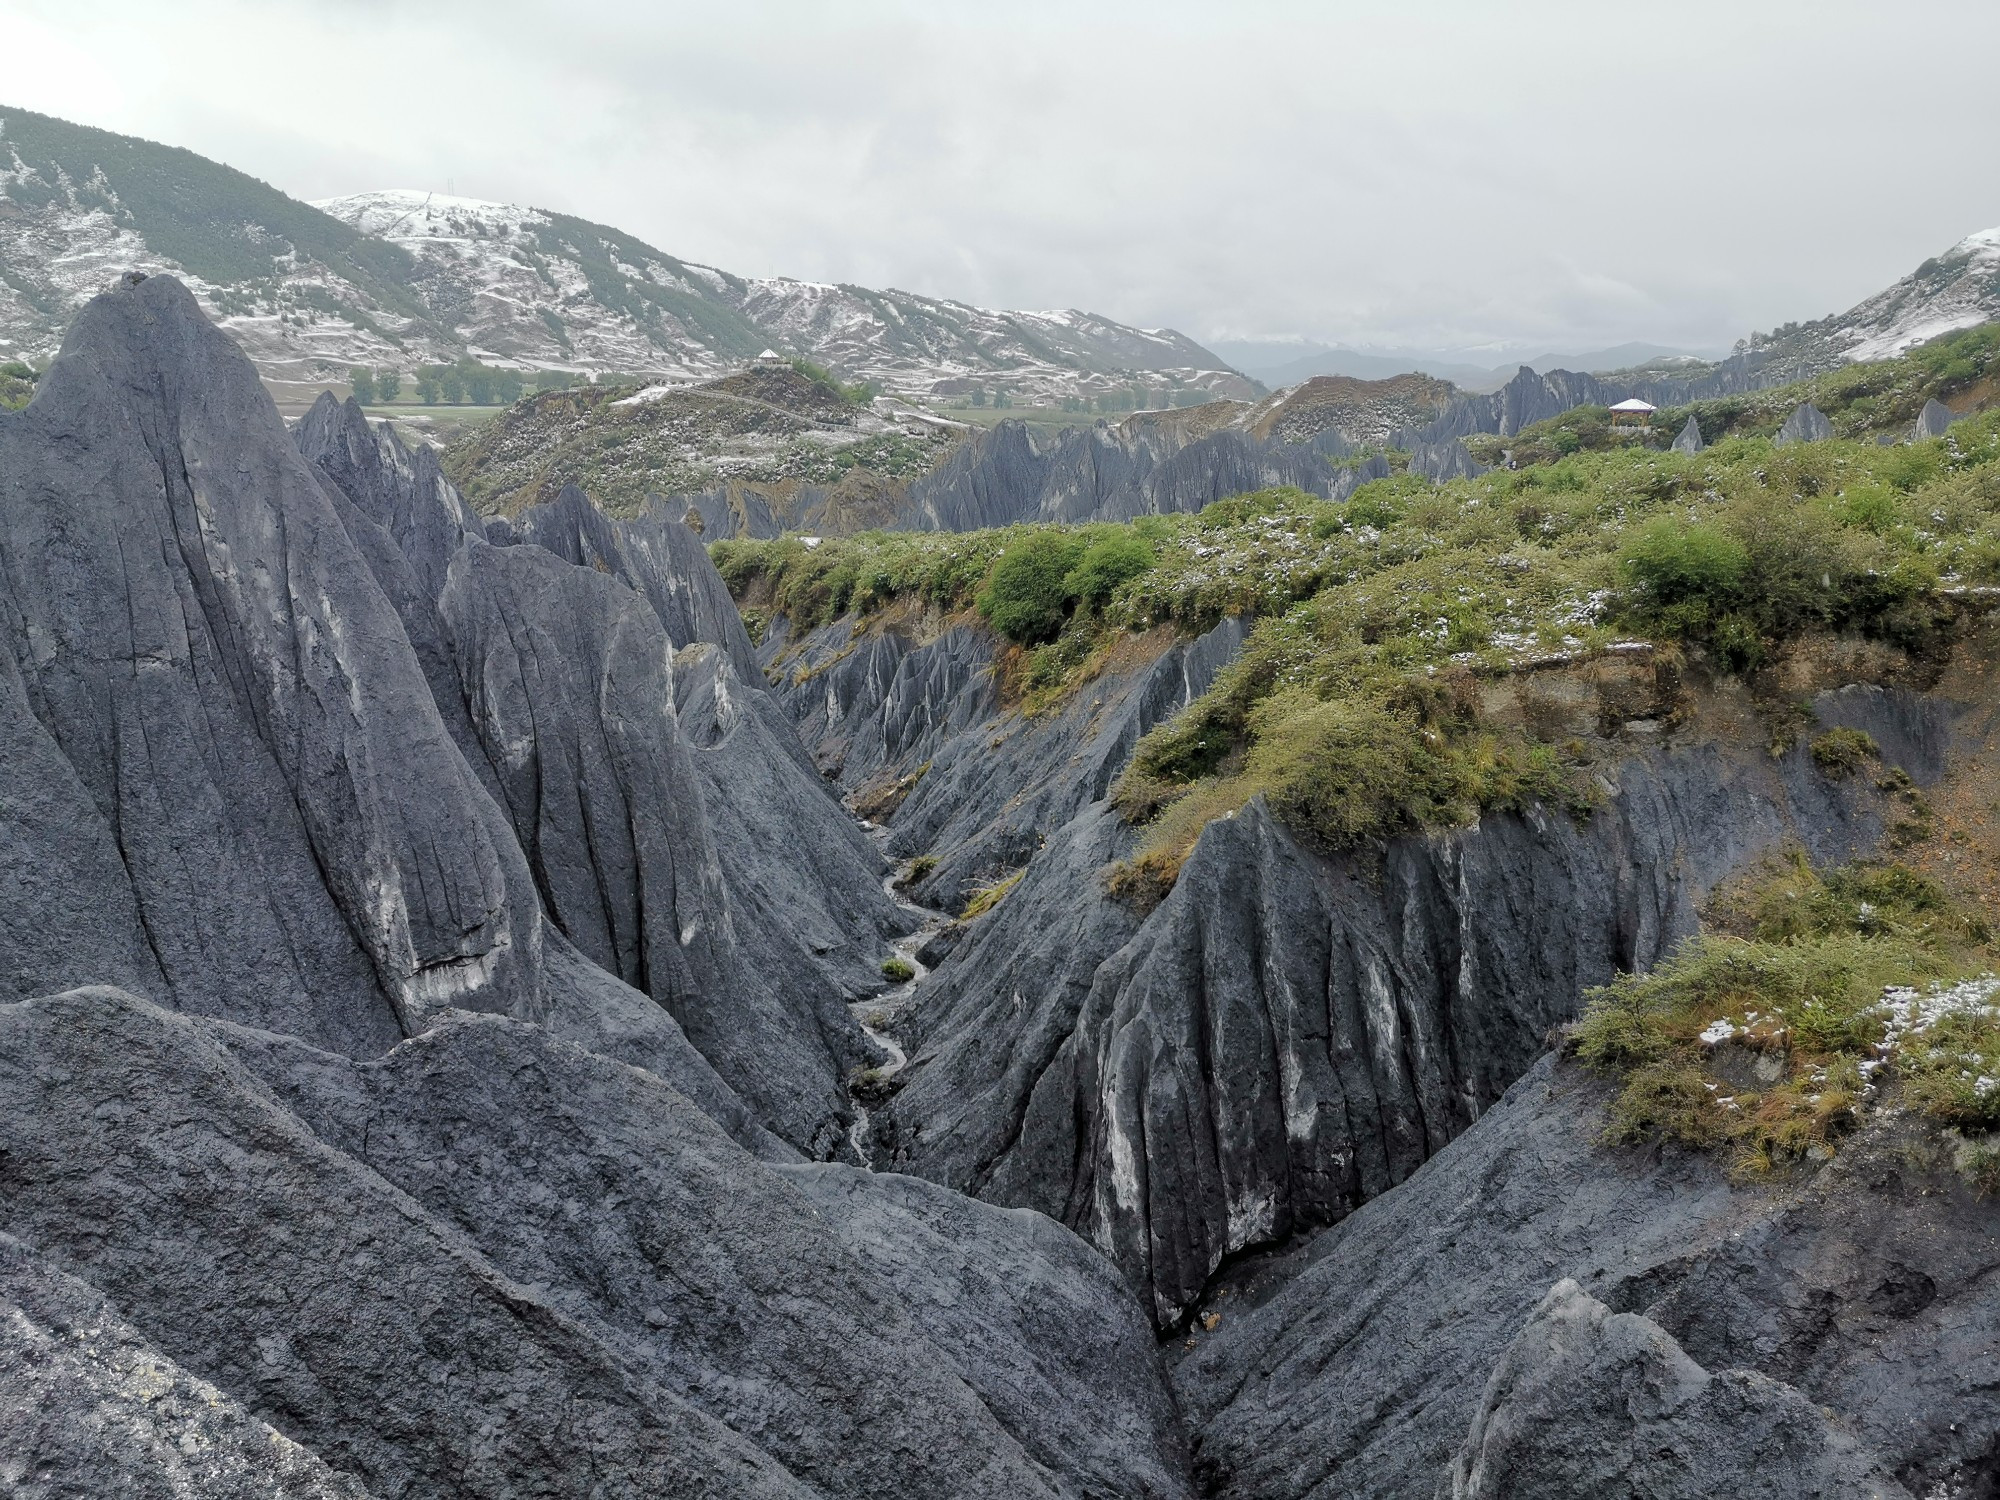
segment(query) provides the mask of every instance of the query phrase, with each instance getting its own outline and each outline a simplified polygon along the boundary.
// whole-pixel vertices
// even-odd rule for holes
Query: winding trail
[[[883,891],[902,908],[920,918],[917,927],[891,944],[891,952],[910,966],[913,976],[876,994],[850,1003],[850,1010],[861,1030],[889,1056],[887,1062],[867,1075],[873,1085],[882,1085],[908,1066],[907,1052],[888,1029],[915,996],[929,969],[918,957],[919,950],[952,919],[945,912],[920,905],[909,899],[900,888],[915,860],[899,862],[882,881]],[[849,1133],[849,1143],[859,1164],[873,1169],[870,1135],[871,1113],[850,1082],[850,1094],[854,1109],[854,1122]],[[879,844],[885,842],[889,830],[863,818],[859,825]]]

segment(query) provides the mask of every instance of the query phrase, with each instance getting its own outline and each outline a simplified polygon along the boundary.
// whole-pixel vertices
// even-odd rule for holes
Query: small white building
[[[1654,405],[1634,396],[1609,406],[1613,425],[1620,425],[1634,421],[1639,425],[1646,425],[1657,409]]]

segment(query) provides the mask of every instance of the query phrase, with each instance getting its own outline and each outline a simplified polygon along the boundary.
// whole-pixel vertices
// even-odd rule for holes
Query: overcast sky
[[[1299,337],[1356,346],[1582,350],[1633,339],[1697,348],[1846,307],[1972,231],[2000,223],[2000,2],[1791,0],[1421,3],[940,0],[707,0],[703,3],[206,0],[0,0],[0,101],[187,147],[309,198],[397,185],[562,209],[625,229],[675,254],[737,271],[888,285],[1007,307],[1076,306],[1209,339]]]

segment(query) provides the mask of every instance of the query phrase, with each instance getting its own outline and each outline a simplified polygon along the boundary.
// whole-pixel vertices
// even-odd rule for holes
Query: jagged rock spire
[[[1811,402],[1800,403],[1791,414],[1776,435],[1775,441],[1778,446],[1787,446],[1793,443],[1821,441],[1833,437],[1833,431],[1829,419]]]
[[[1698,420],[1692,413],[1671,446],[1672,451],[1685,454],[1692,454],[1702,452],[1707,446],[1699,426]]]
[[[1927,400],[1913,426],[1912,441],[1920,441],[1942,436],[1957,417],[1951,410],[1933,397]]]

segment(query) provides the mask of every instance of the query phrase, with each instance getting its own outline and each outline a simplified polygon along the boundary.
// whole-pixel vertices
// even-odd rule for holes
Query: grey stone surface
[[[1067,1233],[1032,1216],[944,1202],[939,1190],[864,1177],[798,1177],[754,1160],[661,1080],[503,1018],[455,1013],[375,1062],[357,1062],[275,1035],[172,1014],[116,990],[91,989],[0,1006],[0,1175],[9,1229],[109,1296],[156,1347],[379,1495],[1179,1496],[1187,1493],[1173,1411],[1142,1322],[1113,1273]],[[910,1246],[889,1277],[887,1246]]]
[[[511,523],[494,546],[426,456],[408,453],[385,424],[370,430],[358,408],[323,399],[300,426],[298,444],[364,515],[350,524],[399,612],[441,710],[510,820],[553,925],[594,963],[648,994],[669,1012],[759,1118],[800,1150],[826,1152],[846,1134],[845,1075],[873,1054],[842,1003],[880,987],[879,958],[903,919],[880,889],[881,857],[823,790],[809,757],[769,700],[739,617],[698,539],[675,521],[611,521],[574,488]],[[579,1009],[573,989],[558,1000],[568,1034],[631,1042],[618,1055],[660,1061],[675,1051],[672,1036],[641,1042],[631,1007],[603,994],[606,1025]],[[726,665],[699,669],[703,744],[692,744],[675,714],[674,649],[711,643]],[[725,1118],[736,1117],[712,1089],[695,1091]]]
[[[60,868],[116,850],[123,880],[83,898],[118,924],[83,946],[112,960],[93,977],[147,983],[120,956],[145,952],[164,996],[185,1008],[282,1028],[344,1050],[379,1051],[447,1005],[532,1015],[538,1007],[541,919],[514,839],[443,725],[400,621],[347,532],[335,500],[296,452],[251,367],[172,278],[156,277],[100,297],[83,312],[30,407],[0,421],[0,627],[11,660],[8,716],[35,746],[38,786],[23,807],[81,793],[92,813],[64,828],[46,820],[20,857]],[[50,954],[33,946],[0,962],[18,995],[82,976],[45,971]],[[18,890],[0,892],[12,927],[38,918]],[[24,704],[40,731],[19,723]]]
[[[912,483],[897,523],[910,529],[967,530],[1032,521],[1124,520],[1140,515],[1195,511],[1220,498],[1277,485],[1291,485],[1338,499],[1362,482],[1338,461],[1354,450],[1330,431],[1301,444],[1267,441],[1231,428],[1191,437],[1171,424],[1106,424],[1066,429],[1050,440],[1037,439],[1023,423],[1009,421],[976,436],[952,451],[936,470]]]
[[[1409,470],[1422,475],[1435,483],[1443,483],[1451,480],[1474,477],[1486,471],[1473,457],[1461,439],[1455,438],[1439,443],[1418,442],[1411,448]]]
[[[56,1271],[12,1237],[0,1233],[0,1489],[16,1500],[183,1500],[368,1500],[367,1493],[351,1476],[342,1475],[154,1348],[94,1288]]]
[[[602,514],[581,490],[571,484],[550,504],[528,508],[515,522],[522,539],[538,544],[576,565],[612,575],[645,596],[671,640],[679,647],[705,641],[720,646],[746,682],[760,681],[755,654],[732,599],[709,559],[702,539],[669,515],[657,499],[635,520],[617,521]]]
[[[1920,1126],[1890,1118],[1848,1142],[1829,1164],[1761,1184],[1731,1184],[1723,1162],[1670,1149],[1601,1147],[1609,1086],[1572,1065],[1545,1057],[1490,1111],[1407,1182],[1314,1239],[1287,1276],[1217,1295],[1207,1306],[1219,1320],[1174,1372],[1184,1415],[1198,1435],[1197,1474],[1206,1494],[1233,1499],[1421,1496],[1437,1488],[1476,1423],[1494,1372],[1553,1284],[1568,1278],[1615,1312],[1642,1313],[1707,1371],[1747,1371],[1794,1388],[1914,1495],[1979,1495],[1991,1485],[2000,1455],[2000,1406],[1991,1396],[2000,1303],[1989,1272],[2000,1244],[2000,1207],[1976,1197]],[[1604,1391],[1550,1392],[1551,1443],[1574,1425],[1583,1459],[1607,1416]]]
[[[1143,917],[1105,894],[1104,868],[1132,845],[1101,801],[1141,731],[1201,690],[1236,647],[1234,628],[1087,687],[1058,713],[1032,721],[999,709],[980,667],[991,651],[974,632],[947,632],[927,644],[842,623],[784,656],[781,697],[841,783],[863,791],[923,771],[888,821],[891,849],[936,861],[912,892],[951,911],[979,884],[1018,870],[1022,878],[998,907],[931,948],[936,965],[895,1025],[910,1059],[895,1099],[871,1120],[879,1161],[997,1202],[1034,1207],[1072,1226],[1123,1267],[1162,1326],[1176,1326],[1227,1260],[1308,1235],[1403,1180],[1481,1114],[1537,1056],[1551,1027],[1572,1017],[1586,987],[1655,961],[1692,929],[1705,891],[1746,862],[1793,839],[1833,862],[1872,847],[1884,828],[1880,799],[1865,782],[1830,783],[1801,746],[1781,761],[1699,740],[1628,755],[1604,806],[1582,827],[1558,813],[1489,817],[1476,827],[1329,860],[1302,846],[1258,805],[1208,828],[1165,903]],[[1909,694],[1857,687],[1816,701],[1823,722],[1865,729],[1921,784],[1942,775],[1950,712]]]
[[[1776,445],[1781,447],[1796,443],[1826,440],[1834,435],[1828,418],[1811,403],[1805,402],[1796,407],[1779,429],[1774,440]]]
[[[1439,1486],[1439,1500],[1497,1500],[1526,1494],[1550,1500],[1694,1500],[1725,1494],[1745,1500],[1908,1500],[1908,1492],[1819,1408],[1785,1383],[1745,1370],[1703,1371],[1657,1324],[1635,1313],[1614,1313],[1567,1278],[1553,1287],[1501,1356],[1446,1483]]]
[[[1704,451],[1707,445],[1703,437],[1697,416],[1691,414],[1672,444],[1672,451],[1684,454],[1694,454]]]
[[[1926,401],[1914,423],[1912,431],[1912,440],[1919,441],[1943,436],[1953,422],[1957,420],[1957,415],[1942,403],[1933,398]]]
[[[1489,817],[1475,827],[1330,860],[1303,847],[1256,803],[1207,829],[1166,900],[1140,922],[1101,890],[1102,865],[1121,848],[1115,833],[1085,824],[1056,835],[999,911],[979,922],[924,986],[908,1024],[913,1060],[891,1112],[896,1166],[999,1201],[1035,1207],[1073,1226],[1123,1267],[1163,1326],[1179,1322],[1227,1258],[1317,1229],[1403,1180],[1473,1120],[1535,1059],[1550,1028],[1572,1016],[1584,989],[1621,969],[1646,968],[1695,926],[1697,905],[1714,881],[1790,839],[1835,862],[1873,845],[1884,825],[1873,788],[1822,778],[1802,747],[1782,762],[1699,744],[1625,762],[1616,791],[1584,827],[1557,813]],[[1864,722],[1899,750],[1936,711],[1905,695],[1845,695],[1829,701],[1829,720]],[[1938,767],[1907,753],[1911,774],[1932,780]]]
[[[841,788],[860,797],[914,777],[889,822],[889,848],[903,859],[932,854],[938,863],[911,891],[920,900],[956,911],[977,886],[1025,866],[1052,833],[1090,804],[1104,799],[1142,735],[1200,695],[1241,648],[1248,623],[1231,618],[1192,642],[1161,636],[1135,645],[1130,665],[1109,667],[1047,716],[1032,720],[1002,707],[993,673],[997,642],[981,628],[955,624],[924,642],[897,628],[859,630],[850,618],[814,634],[781,660],[779,696],[823,770]],[[776,652],[788,645],[781,633],[766,644]]]

